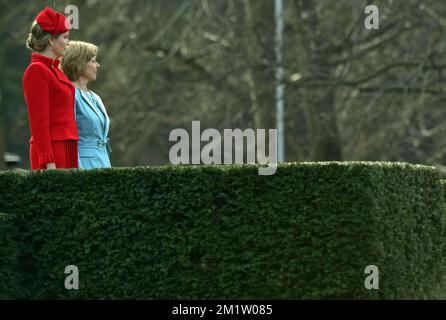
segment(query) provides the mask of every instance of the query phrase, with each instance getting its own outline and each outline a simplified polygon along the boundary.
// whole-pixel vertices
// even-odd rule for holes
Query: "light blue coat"
[[[83,169],[104,168],[109,168],[111,165],[108,152],[111,152],[108,135],[110,121],[103,103],[100,97],[91,91],[86,93],[76,87],[75,98],[75,114],[79,137],[78,148],[78,156],[79,168]]]

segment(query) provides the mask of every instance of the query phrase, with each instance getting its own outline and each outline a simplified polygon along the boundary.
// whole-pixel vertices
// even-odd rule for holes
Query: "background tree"
[[[0,43],[1,115],[4,125],[3,132],[6,148],[27,159],[29,131],[20,80],[30,59],[24,44],[33,16],[47,4],[62,12],[67,4],[77,5],[80,12],[80,29],[71,31],[71,38],[97,43],[100,49],[98,59],[102,66],[97,80],[90,87],[103,98],[111,118],[112,163],[116,166],[167,164],[171,143],[168,139],[169,132],[176,127],[190,130],[191,121],[199,119],[203,128],[275,128],[275,105],[274,2],[270,0],[172,0],[46,1],[30,4],[0,0]],[[286,161],[344,160],[401,161],[436,165],[442,169],[445,162],[446,146],[444,136],[446,123],[444,70],[446,65],[445,50],[446,7],[438,0],[378,0],[372,2],[379,7],[380,29],[366,30],[364,9],[371,1],[285,0],[285,23],[284,40]]]

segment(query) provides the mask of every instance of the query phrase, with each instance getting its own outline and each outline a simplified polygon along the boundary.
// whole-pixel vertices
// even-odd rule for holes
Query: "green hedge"
[[[260,176],[255,165],[229,166],[187,166],[120,168],[85,171],[66,170],[0,173],[0,183],[0,298],[139,299],[372,299],[444,298],[445,229],[443,191],[438,172],[434,168],[400,163],[332,163],[281,164],[274,176]],[[79,267],[80,290],[66,290],[64,270],[69,264]],[[379,290],[365,290],[366,265],[376,265],[379,269]]]

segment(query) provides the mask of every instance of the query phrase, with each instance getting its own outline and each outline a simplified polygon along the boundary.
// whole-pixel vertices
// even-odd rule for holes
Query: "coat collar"
[[[46,65],[51,68],[51,67],[55,67],[58,68],[60,63],[60,60],[58,59],[53,59],[37,53],[32,53],[31,60],[31,62],[40,62]]]
[[[60,63],[60,59],[53,59],[37,53],[32,53],[31,60],[31,62],[38,62],[42,63],[48,67],[49,68],[54,70],[54,74],[55,74],[59,81],[63,82],[73,87],[73,85],[66,76],[62,72],[59,68]]]
[[[81,95],[84,100],[96,114],[99,118],[101,122],[106,133],[108,132],[108,128],[109,124],[108,116],[102,104],[102,103],[96,94],[92,93],[98,103],[99,107],[100,107],[101,111],[100,111],[93,105],[91,101],[81,89],[77,88],[76,88],[80,93]],[[102,118],[99,113],[100,112],[101,112],[102,110],[103,116]]]
[[[108,134],[110,122],[109,118],[104,105],[100,97],[93,92],[91,93],[95,96],[96,100],[97,101],[100,108],[105,116],[105,130],[104,130],[106,137]]]

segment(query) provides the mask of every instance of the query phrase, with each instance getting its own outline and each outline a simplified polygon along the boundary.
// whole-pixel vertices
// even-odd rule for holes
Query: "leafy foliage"
[[[21,173],[5,172],[0,174],[0,212],[8,213],[0,215],[0,292],[2,298],[139,299],[297,299],[344,298],[374,299],[439,298],[444,296],[445,231],[443,193],[438,173],[434,168],[400,163],[330,163],[281,164],[274,176],[259,176],[255,165],[223,166],[189,166],[121,168],[85,171],[65,170]],[[79,267],[80,290],[64,289],[65,269],[69,264]],[[366,265],[377,265],[380,277],[379,290],[365,290],[364,284]]]

